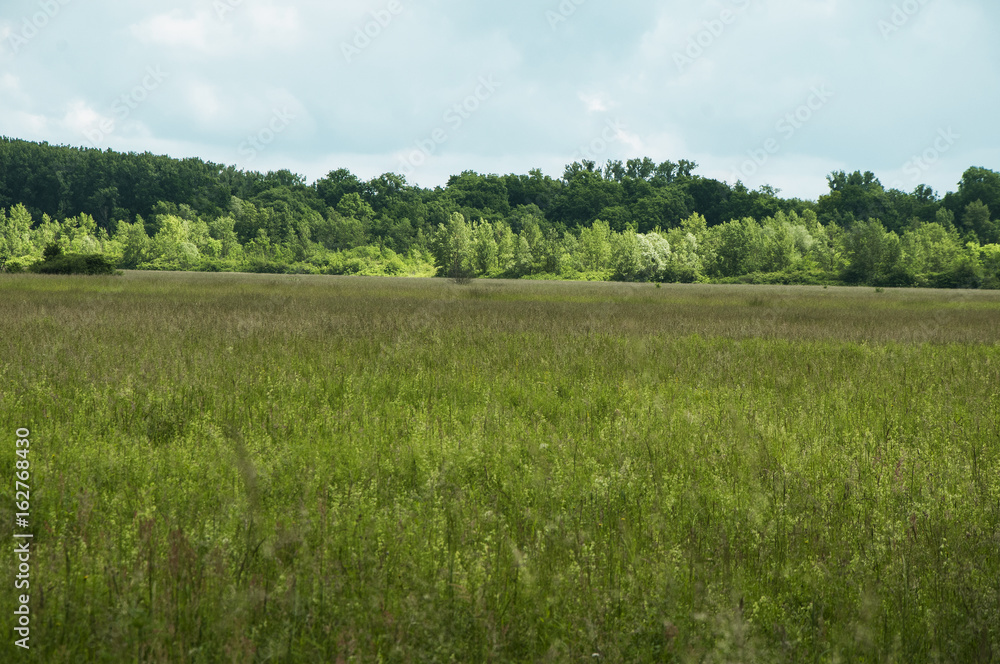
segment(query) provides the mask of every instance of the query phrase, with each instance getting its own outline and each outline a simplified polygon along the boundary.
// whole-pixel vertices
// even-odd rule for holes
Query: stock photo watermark
[[[244,0],[216,0],[213,4],[213,8],[219,20],[224,20],[228,14],[234,11],[244,3]]]
[[[723,9],[715,19],[703,21],[703,29],[691,36],[685,48],[681,51],[675,51],[673,58],[679,72],[683,73],[685,69],[691,66],[711,48],[726,31],[727,27],[736,23],[741,15],[749,6],[751,0],[732,0],[735,9]]]
[[[935,138],[923,152],[911,157],[907,162],[902,165],[901,169],[911,184],[916,185],[921,179],[946,153],[950,151],[962,137],[949,127],[939,129]],[[892,183],[892,188],[903,190],[907,186],[902,182],[897,180]]]
[[[13,536],[15,540],[16,571],[14,589],[26,594],[16,595],[17,607],[14,611],[16,618],[15,633],[22,638],[13,641],[17,647],[29,649],[31,615],[30,596],[26,591],[30,591],[31,567],[31,541],[34,536],[30,531],[30,511],[31,467],[29,456],[31,450],[30,431],[26,428],[18,428],[15,433],[15,517],[15,530]]]
[[[403,12],[403,5],[397,0],[391,0],[384,9],[369,12],[371,19],[363,25],[356,27],[352,42],[342,42],[340,46],[346,62],[350,63],[374,42],[390,26],[394,19]]]
[[[7,47],[16,55],[32,40],[39,35],[62,10],[66,6],[70,4],[73,0],[42,0],[37,3],[39,10],[31,15],[23,17],[20,26],[16,27],[6,38]]]
[[[790,140],[834,97],[834,93],[825,84],[813,88],[805,102],[778,120],[775,125],[776,136],[771,136],[763,142],[761,146],[747,151],[748,157],[732,175],[733,181],[756,175],[763,166],[775,155],[781,150],[784,143]]]
[[[434,129],[424,138],[415,141],[415,148],[400,158],[400,166],[403,170],[403,174],[409,176],[418,168],[424,165],[450,138],[452,133],[460,129],[502,85],[491,76],[480,76],[474,92],[451,107],[443,114],[442,119],[445,124]]]
[[[546,18],[553,32],[557,30],[559,25],[568,21],[587,0],[562,0],[556,9],[546,11]]]
[[[283,109],[273,109],[271,118],[256,134],[248,135],[245,141],[238,146],[238,153],[248,161],[252,161],[278,138],[292,123],[296,118],[295,114],[284,107]]]
[[[620,141],[625,137],[626,124],[617,119],[607,121],[600,135],[591,141],[586,145],[580,146],[570,159],[574,162],[584,160],[597,162],[613,143]]]
[[[888,18],[880,19],[878,23],[878,27],[884,39],[888,39],[892,35],[898,32],[908,24],[931,0],[905,0],[903,3],[893,5],[891,13]]]
[[[84,130],[83,134],[94,147],[98,147],[108,136],[115,132],[120,123],[125,121],[140,105],[144,103],[155,90],[170,76],[158,66],[147,66],[145,75],[138,84],[115,100],[110,107],[113,117],[109,118],[103,118],[96,127]]]

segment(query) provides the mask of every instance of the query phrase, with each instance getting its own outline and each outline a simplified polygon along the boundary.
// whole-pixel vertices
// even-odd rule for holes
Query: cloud
[[[601,94],[595,94],[579,93],[579,99],[583,102],[586,109],[589,113],[601,113],[609,111],[609,104]]]
[[[170,77],[106,137],[106,146],[169,151],[238,164],[240,144],[268,129],[274,115],[287,109],[295,118],[252,160],[252,168],[289,167],[314,179],[339,166],[379,174],[399,167],[399,157],[443,126],[449,137],[411,178],[428,187],[446,182],[450,170],[526,172],[535,166],[556,177],[582,148],[601,141],[609,120],[624,125],[599,153],[600,160],[648,156],[658,161],[688,158],[700,162],[699,173],[726,175],[776,131],[777,122],[805,102],[814,86],[828,84],[836,94],[753,177],[799,196],[814,198],[826,190],[827,167],[896,172],[942,127],[953,126],[964,138],[926,174],[931,187],[953,190],[965,163],[1000,167],[994,113],[1000,92],[988,83],[1000,74],[1000,45],[988,32],[1000,19],[999,6],[977,0],[928,3],[887,39],[878,28],[896,3],[862,3],[857,0],[714,0],[700,4],[643,0],[628,5],[582,2],[553,29],[545,12],[560,10],[558,0],[476,4],[451,0],[391,0],[328,3],[320,0],[181,0],[168,8],[148,0],[124,4],[90,0],[86,12],[74,2],[16,57],[0,53],[0,134],[79,145],[81,127],[114,116],[114,104],[144,79],[147,66],[161,67]],[[483,75],[502,84],[456,127],[445,119],[450,110],[474,93]],[[369,32],[367,45],[348,62],[341,48],[357,36]],[[0,30],[21,24],[13,2],[0,9]],[[692,62],[681,68],[673,57],[694,43]]]
[[[288,40],[295,40],[302,28],[298,9],[294,6],[287,6],[255,5],[248,8],[251,23],[258,38],[263,38],[272,43],[278,43]]]
[[[203,80],[192,80],[185,87],[184,93],[185,105],[190,111],[194,120],[204,126],[211,126],[221,121],[225,121],[229,118],[228,107],[225,101],[221,98],[217,86]]]
[[[71,102],[61,121],[62,126],[71,131],[82,136],[88,131],[93,130],[98,127],[103,123],[111,120],[111,118],[100,113],[87,104],[84,100],[76,99]]]
[[[222,49],[222,44],[212,37],[218,37],[222,26],[216,17],[205,11],[198,13],[192,17],[184,18],[180,9],[153,16],[130,27],[131,34],[143,44],[152,45],[161,45],[176,48],[185,48],[207,53],[214,49]]]

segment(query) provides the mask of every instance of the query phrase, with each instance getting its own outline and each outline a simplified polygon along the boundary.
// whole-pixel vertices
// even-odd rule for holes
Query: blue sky
[[[924,182],[942,193],[953,189],[969,165],[1000,170],[1000,134],[996,119],[1000,101],[1000,4],[985,0],[721,0],[707,2],[563,0],[476,3],[441,0],[332,1],[206,0],[109,2],[105,0],[6,0],[0,8],[0,134],[37,141],[194,157],[256,170],[288,168],[312,180],[344,166],[365,179],[390,171],[405,174],[409,182],[432,188],[465,169],[486,173],[527,173],[532,167],[559,178],[566,164],[577,159],[692,159],[700,174],[753,187],[769,183],[787,196],[814,199],[827,191],[826,175],[834,170],[873,170],[884,184],[909,191]]]

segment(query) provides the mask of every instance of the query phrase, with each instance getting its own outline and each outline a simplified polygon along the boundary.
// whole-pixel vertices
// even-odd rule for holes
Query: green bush
[[[250,273],[271,274],[286,274],[289,267],[284,264],[272,261],[261,259],[254,259],[247,262],[243,270]]]
[[[29,271],[41,274],[72,274],[95,275],[112,275],[121,274],[116,269],[114,262],[105,256],[98,254],[83,254],[54,252],[50,251],[51,247],[46,249],[46,259],[41,262],[31,265]]]
[[[22,256],[24,257],[10,258],[4,262],[0,261],[2,264],[2,268],[0,271],[8,273],[22,273],[28,271],[33,264],[38,260],[31,256]]]
[[[959,289],[972,289],[980,287],[984,279],[982,267],[968,260],[959,260],[951,269],[945,272],[928,275],[929,285],[936,288]]]
[[[792,270],[766,273],[762,272],[755,272],[738,276],[714,279],[713,283],[726,284],[784,285],[837,285],[837,281],[830,278],[829,274],[817,269],[809,270]]]

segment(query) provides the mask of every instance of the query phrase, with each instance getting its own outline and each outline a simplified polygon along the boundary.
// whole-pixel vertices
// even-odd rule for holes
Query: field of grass
[[[460,286],[444,280],[128,273],[123,277],[2,276],[0,285],[0,460],[0,518],[14,522],[15,429],[31,428],[32,488],[31,653],[14,648],[14,540],[2,554],[4,661],[75,662],[1000,662],[1000,292],[489,281]]]

